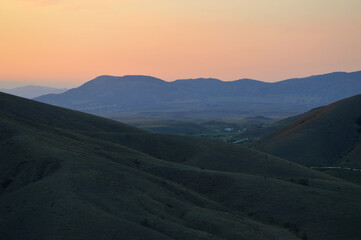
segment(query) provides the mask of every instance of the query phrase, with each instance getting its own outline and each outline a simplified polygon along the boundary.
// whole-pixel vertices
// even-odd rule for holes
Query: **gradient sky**
[[[277,81],[292,77],[299,77],[336,71],[352,71],[361,70],[361,0],[153,0],[0,0],[0,87],[25,84],[36,84],[65,87],[76,86],[97,76],[105,74],[114,75],[141,74],[155,76],[169,81],[181,78],[214,77],[224,80],[233,80],[246,77],[266,81]]]

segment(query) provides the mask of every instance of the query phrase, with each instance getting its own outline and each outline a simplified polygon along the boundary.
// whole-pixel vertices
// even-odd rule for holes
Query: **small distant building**
[[[225,128],[225,131],[230,132],[231,132],[235,129],[231,128]]]

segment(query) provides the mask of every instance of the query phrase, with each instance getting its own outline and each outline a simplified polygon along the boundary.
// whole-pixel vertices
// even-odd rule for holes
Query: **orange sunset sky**
[[[0,0],[0,88],[28,84],[37,84],[50,86],[67,87],[77,86],[101,74],[118,75],[136,74],[151,75],[169,81],[181,78],[212,77],[228,80],[234,80],[247,77],[265,81],[277,81],[292,77],[299,77],[336,71],[352,71],[361,70],[361,0],[164,0]]]

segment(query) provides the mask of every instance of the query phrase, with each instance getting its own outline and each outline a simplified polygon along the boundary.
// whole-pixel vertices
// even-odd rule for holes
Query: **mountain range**
[[[146,76],[126,76],[122,77],[106,76],[100,76],[88,82],[77,88],[71,89],[61,94],[50,94],[36,98],[36,100],[54,105],[110,117],[140,117],[183,118],[212,118],[243,117],[259,115],[270,116],[290,116],[302,113],[311,109],[325,105],[341,99],[361,93],[361,71],[349,73],[339,72],[271,83],[264,82],[248,79],[226,82],[216,79],[199,79],[177,80],[170,83],[157,78]]]
[[[44,95],[49,94],[59,94],[64,92],[68,90],[68,89],[63,88],[65,89],[54,88],[41,86],[27,85],[29,86],[25,86],[8,89],[0,89],[0,92],[2,92],[10,94],[17,96],[31,99],[34,98]]]
[[[0,182],[0,239],[167,239],[276,239],[345,240],[358,239],[361,234],[361,186],[337,178],[261,151],[204,138],[150,133],[112,120],[0,93]],[[347,100],[344,105],[346,115],[351,114],[355,106],[353,100]],[[339,129],[330,127],[330,131]]]

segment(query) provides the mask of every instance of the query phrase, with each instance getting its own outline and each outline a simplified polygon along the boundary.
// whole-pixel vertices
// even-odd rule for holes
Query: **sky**
[[[361,0],[177,0],[0,0],[0,87],[6,87],[33,84],[62,87],[75,87],[99,75],[150,75],[169,81],[186,78],[213,77],[227,81],[243,78],[251,78],[264,81],[272,82],[294,77],[300,77],[337,71],[361,71]]]

